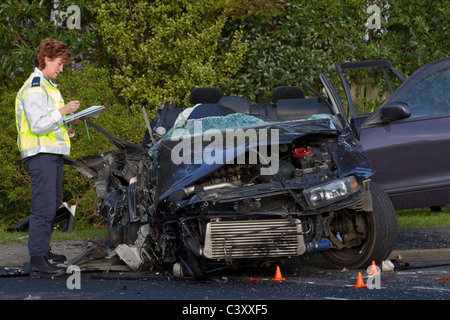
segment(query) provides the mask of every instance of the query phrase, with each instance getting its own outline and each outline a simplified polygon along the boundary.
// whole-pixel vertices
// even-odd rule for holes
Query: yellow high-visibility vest
[[[67,132],[66,126],[63,122],[63,118],[61,114],[58,110],[64,106],[64,101],[56,85],[47,80],[39,69],[35,68],[34,73],[27,79],[22,87],[17,94],[15,102],[16,124],[18,133],[17,144],[22,158],[24,158],[35,155],[39,153],[50,153],[66,155],[70,155],[70,139]]]

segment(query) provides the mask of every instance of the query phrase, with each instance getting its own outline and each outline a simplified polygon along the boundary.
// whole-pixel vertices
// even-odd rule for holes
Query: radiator
[[[224,259],[228,261],[235,258],[253,258],[276,257],[283,257],[300,255],[305,252],[305,246],[302,233],[302,225],[299,219],[294,219],[293,222],[287,219],[267,219],[265,220],[244,220],[222,221],[214,221],[207,223],[205,237],[205,245],[203,249],[204,256],[211,259]]]

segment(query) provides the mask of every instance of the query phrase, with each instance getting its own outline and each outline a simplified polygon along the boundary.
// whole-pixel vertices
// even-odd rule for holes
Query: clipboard
[[[92,106],[72,115],[63,118],[63,122],[66,123],[82,118],[86,117],[90,117],[97,118],[102,110],[106,107],[103,106]]]

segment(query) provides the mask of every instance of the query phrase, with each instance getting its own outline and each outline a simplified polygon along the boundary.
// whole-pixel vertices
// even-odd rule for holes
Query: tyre
[[[336,249],[332,249],[322,252],[322,255],[326,261],[338,268],[342,268],[355,269],[367,267],[374,261],[378,264],[385,260],[391,252],[396,242],[397,236],[397,220],[395,210],[389,198],[383,190],[374,182],[370,182],[370,190],[372,198],[373,207],[373,211],[353,211],[354,215],[361,215],[364,222],[365,230],[359,230],[367,235],[361,245],[349,248]]]

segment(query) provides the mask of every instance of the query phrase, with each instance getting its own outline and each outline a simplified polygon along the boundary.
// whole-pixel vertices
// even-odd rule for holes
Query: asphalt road
[[[12,299],[101,299],[112,300],[116,299],[149,300],[288,300],[322,299],[327,300],[379,300],[450,300],[450,259],[419,258],[411,259],[403,259],[410,265],[393,271],[380,273],[380,288],[355,288],[359,271],[363,275],[363,282],[367,284],[368,276],[366,270],[337,270],[325,265],[318,256],[313,258],[297,267],[291,261],[282,267],[281,271],[284,281],[272,281],[276,270],[265,269],[223,273],[206,281],[195,281],[189,278],[175,278],[169,275],[160,275],[150,272],[111,272],[107,273],[89,272],[81,272],[80,284],[79,288],[73,288],[75,281],[69,279],[69,275],[53,279],[32,279],[28,276],[0,278],[0,297],[7,300]]]
[[[402,255],[401,264],[393,271],[381,271],[377,279],[370,278],[370,287],[354,288],[360,271],[365,284],[369,284],[369,277],[366,270],[341,270],[335,269],[322,260],[320,255],[291,259],[280,267],[284,281],[272,281],[275,274],[275,268],[253,269],[242,269],[238,272],[223,272],[213,276],[207,281],[195,281],[187,277],[177,278],[170,274],[162,275],[150,271],[138,272],[94,272],[82,271],[79,278],[69,274],[53,279],[33,279],[27,276],[0,276],[0,300],[137,300],[150,301],[149,306],[170,306],[164,309],[172,316],[197,315],[201,312],[204,317],[210,317],[215,306],[215,319],[219,316],[254,315],[267,316],[283,310],[296,309],[298,300],[309,301],[340,300],[365,301],[369,300],[390,301],[450,301],[450,228],[435,229],[405,230],[399,233],[398,243],[390,259],[396,259],[398,254]]]

